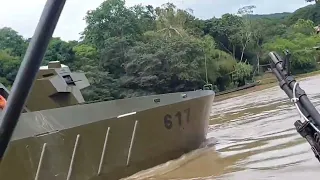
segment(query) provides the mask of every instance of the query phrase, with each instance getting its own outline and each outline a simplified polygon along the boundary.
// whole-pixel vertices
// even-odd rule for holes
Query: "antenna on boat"
[[[4,110],[1,123],[0,121],[0,162],[3,157],[8,145],[21,113],[29,93],[34,81],[36,75],[40,67],[43,58],[47,49],[49,42],[52,37],[55,28],[58,21],[63,8],[65,4],[66,0],[47,0],[38,24],[20,67],[15,80],[12,87],[12,92],[9,96],[7,105]]]
[[[206,79],[206,83],[203,87],[203,90],[213,90],[213,85],[211,84],[209,84],[208,79],[207,62],[207,57],[205,52],[203,48],[204,55],[205,67]]]

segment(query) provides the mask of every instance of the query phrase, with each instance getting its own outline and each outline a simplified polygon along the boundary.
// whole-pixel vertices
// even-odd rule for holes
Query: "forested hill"
[[[310,5],[303,8],[301,8],[297,10],[289,17],[288,22],[289,24],[293,24],[295,22],[299,19],[307,19],[312,20],[316,25],[320,24],[320,7],[319,3],[320,1],[317,1],[319,2],[315,5]]]
[[[284,13],[280,13],[264,14],[253,14],[249,16],[248,17],[252,19],[259,19],[263,18],[276,19],[283,19],[287,18],[294,13],[286,12],[282,12]]]
[[[207,82],[215,85],[215,90],[220,91],[242,85],[251,80],[253,76],[263,73],[263,68],[257,68],[259,64],[267,64],[268,60],[266,54],[273,49],[279,52],[286,48],[292,51],[294,73],[298,73],[316,70],[320,52],[315,51],[312,47],[320,43],[320,36],[315,34],[314,28],[320,20],[318,14],[319,4],[308,6],[308,12],[301,9],[291,14],[286,13],[271,15],[253,16],[255,5],[240,8],[238,14],[226,14],[219,18],[214,18],[203,20],[197,18],[189,11],[176,8],[174,4],[165,4],[159,7],[137,5],[129,8],[125,6],[124,0],[107,0],[94,10],[88,12],[85,18],[87,25],[83,31],[81,40],[66,42],[58,38],[53,38],[50,44],[43,63],[58,60],[67,65],[74,71],[85,71],[92,86],[83,91],[86,100],[116,99],[135,96],[193,90],[202,88]],[[25,39],[17,32],[9,27],[0,29],[0,82],[7,86],[12,84],[30,39]]]

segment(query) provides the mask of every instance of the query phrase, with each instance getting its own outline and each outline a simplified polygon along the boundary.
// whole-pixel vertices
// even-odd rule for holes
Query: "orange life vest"
[[[0,108],[3,109],[5,108],[7,102],[5,98],[4,97],[0,95]]]

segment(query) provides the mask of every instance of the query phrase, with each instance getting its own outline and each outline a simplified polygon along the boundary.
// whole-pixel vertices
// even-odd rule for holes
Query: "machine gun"
[[[304,120],[304,122],[297,120],[294,124],[298,133],[307,140],[310,145],[312,150],[314,153],[316,158],[320,161],[320,133],[319,129],[320,125],[320,115],[314,106],[310,101],[305,92],[305,91],[300,88],[298,82],[296,82],[295,78],[291,75],[289,67],[290,61],[290,53],[287,49],[285,52],[285,61],[275,52],[270,52],[269,55],[271,59],[271,67],[273,72],[279,81],[279,85],[281,88],[287,95],[296,107],[299,113]]]

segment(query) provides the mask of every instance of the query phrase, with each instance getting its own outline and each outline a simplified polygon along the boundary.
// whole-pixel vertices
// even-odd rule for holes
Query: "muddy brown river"
[[[293,124],[300,117],[294,106],[290,103],[284,92],[278,86],[260,91],[214,103],[207,140],[204,145],[204,147],[185,155],[178,159],[138,173],[125,179],[194,179],[241,180],[287,179],[294,180],[301,180],[302,178],[310,180],[318,180],[320,175],[320,165],[314,156],[308,144],[296,131]],[[301,88],[305,90],[309,97],[319,111],[320,109],[320,76],[315,76],[303,80],[299,80]]]

